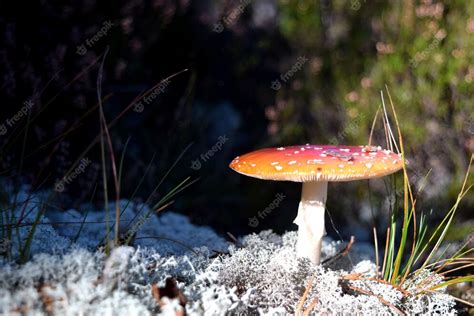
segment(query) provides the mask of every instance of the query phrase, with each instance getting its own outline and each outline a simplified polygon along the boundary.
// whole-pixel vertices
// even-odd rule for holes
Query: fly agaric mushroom
[[[297,252],[298,256],[309,258],[314,264],[319,264],[320,260],[321,246],[322,239],[325,234],[324,219],[327,194],[327,182],[340,182],[381,177],[395,172],[401,169],[403,165],[401,156],[389,150],[384,150],[380,147],[368,146],[338,146],[308,145],[261,149],[236,158],[229,164],[230,168],[242,174],[260,179],[282,181],[303,182],[301,200],[299,204],[298,213],[294,221],[299,227],[298,231]]]

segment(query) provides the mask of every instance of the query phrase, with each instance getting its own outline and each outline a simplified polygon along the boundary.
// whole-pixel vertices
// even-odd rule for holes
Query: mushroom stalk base
[[[297,255],[300,257],[308,257],[314,264],[319,264],[320,262],[322,239],[326,232],[325,229],[325,207],[327,195],[327,182],[304,182],[303,184],[301,201],[300,202],[297,216],[293,222],[299,226],[298,232],[297,249]]]

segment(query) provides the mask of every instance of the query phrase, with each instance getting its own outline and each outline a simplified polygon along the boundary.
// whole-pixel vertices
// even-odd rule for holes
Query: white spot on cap
[[[251,165],[251,167],[256,167],[256,164],[253,163],[249,165]]]
[[[398,160],[393,160],[393,164],[397,164],[398,162]]]
[[[327,155],[325,154],[320,154],[321,157],[327,157]]]
[[[367,163],[365,164],[368,169],[372,168],[373,164],[371,163]]]
[[[320,147],[314,147],[315,150],[321,150],[324,148]]]
[[[305,151],[305,148],[303,147],[300,148],[301,151]]]
[[[294,151],[294,154],[298,154],[300,152],[298,151]]]
[[[279,147],[278,146],[277,150],[281,151],[286,149],[283,147]]]
[[[313,159],[311,160],[307,160],[307,164],[324,164],[323,161],[324,160],[317,159]]]
[[[349,150],[351,149],[342,148],[344,149],[340,149],[340,151],[347,152],[351,151]]]
[[[283,167],[278,165],[277,166],[276,164],[275,169],[279,171],[283,169]]]
[[[340,163],[339,168],[344,168],[346,166],[342,164],[341,165]]]
[[[278,165],[279,163],[277,160],[276,162],[272,162],[271,165]]]
[[[288,164],[291,165],[295,164],[298,162],[294,160],[293,161],[289,161]]]

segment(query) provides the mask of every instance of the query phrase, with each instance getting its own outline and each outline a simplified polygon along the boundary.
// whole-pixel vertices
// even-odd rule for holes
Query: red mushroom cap
[[[321,181],[339,182],[366,179],[380,177],[396,172],[404,166],[401,156],[389,150],[384,150],[380,147],[366,146],[352,146],[308,145],[260,149],[236,158],[228,165],[234,170],[245,175],[257,178],[270,180],[302,182]]]

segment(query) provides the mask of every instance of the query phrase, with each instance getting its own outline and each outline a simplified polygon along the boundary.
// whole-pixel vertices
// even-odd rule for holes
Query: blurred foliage
[[[289,41],[295,52],[293,56],[305,55],[310,59],[309,64],[289,85],[278,91],[276,105],[269,111],[272,115],[271,129],[275,143],[290,143],[305,141],[316,143],[326,143],[332,140],[331,134],[339,133],[336,142],[350,144],[366,144],[376,110],[381,106],[380,91],[388,87],[400,117],[411,169],[414,175],[432,171],[424,193],[437,211],[442,211],[455,199],[469,160],[470,152],[474,151],[473,117],[474,113],[474,4],[470,1],[454,1],[446,3],[430,1],[371,2],[361,1],[299,1],[281,0],[279,6],[281,15],[280,30]],[[385,145],[383,127],[379,116],[376,132],[377,144]],[[464,216],[470,216],[474,205],[474,198],[471,194],[465,202]],[[417,176],[414,183],[419,185],[423,177]],[[355,121],[358,128],[352,128]]]

